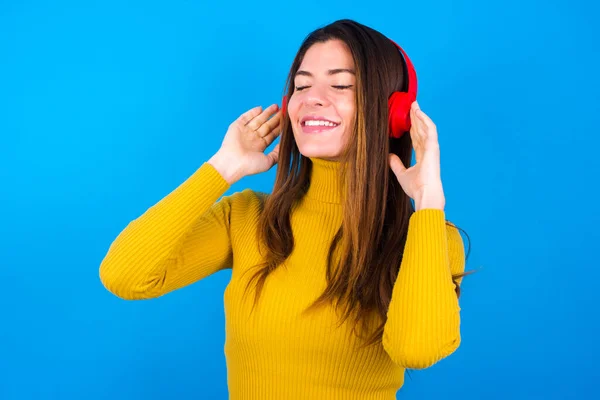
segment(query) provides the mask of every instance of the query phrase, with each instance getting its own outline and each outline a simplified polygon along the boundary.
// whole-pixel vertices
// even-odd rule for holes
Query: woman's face
[[[287,106],[295,139],[300,152],[306,157],[312,157],[336,161],[353,130],[356,111],[354,63],[349,49],[345,43],[339,40],[330,40],[323,43],[316,43],[308,49],[294,78],[294,84],[295,88]]]

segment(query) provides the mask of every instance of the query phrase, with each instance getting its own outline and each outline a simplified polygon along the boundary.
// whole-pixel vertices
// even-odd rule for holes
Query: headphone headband
[[[401,53],[406,63],[408,75],[408,93],[414,96],[415,100],[417,93],[417,81],[416,72],[412,63],[410,59],[404,50],[394,41],[390,39],[390,40],[398,49]]]
[[[410,111],[412,104],[416,99],[417,95],[417,78],[415,69],[410,59],[404,50],[393,40],[389,39],[396,47],[400,52],[406,64],[408,85],[407,92],[401,92],[397,91],[392,93],[388,99],[389,127],[389,136],[393,138],[400,138],[405,132],[409,131],[411,126],[410,115]]]

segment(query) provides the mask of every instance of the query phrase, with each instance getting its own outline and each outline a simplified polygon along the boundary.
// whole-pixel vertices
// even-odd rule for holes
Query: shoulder
[[[448,247],[448,252],[450,264],[451,269],[453,274],[462,273],[465,267],[465,252],[464,243],[460,231],[456,225],[450,221],[446,221],[446,227]]]
[[[444,210],[438,209],[429,208],[416,211],[410,217],[409,231],[418,227],[418,231],[427,236],[432,234],[436,237],[445,230],[447,240],[449,254],[453,260],[460,260],[464,258],[464,243],[459,228],[451,221],[446,219],[446,214]]]
[[[461,241],[460,233],[458,228],[452,221],[448,220],[445,221],[446,227],[446,231],[448,235],[449,241],[450,239],[455,240],[460,239]]]
[[[242,190],[223,197],[223,199],[229,202],[232,206],[239,207],[246,207],[250,205],[255,205],[259,204],[264,203],[269,194],[251,189],[247,188]]]
[[[247,188],[222,197],[220,201],[222,207],[227,209],[232,217],[247,217],[247,216],[260,213],[264,207],[264,203],[268,197],[268,193],[261,192]]]
[[[464,244],[459,228],[452,222],[448,220],[446,222],[446,230],[448,241],[449,250],[457,251],[463,249],[464,251]]]

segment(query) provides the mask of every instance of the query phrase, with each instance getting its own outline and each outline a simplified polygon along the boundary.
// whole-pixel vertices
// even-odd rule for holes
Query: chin
[[[341,153],[341,146],[342,144],[340,140],[336,138],[330,138],[335,139],[324,143],[318,140],[305,140],[308,138],[302,137],[299,138],[295,137],[297,146],[299,151],[304,157],[311,158],[317,158],[334,161],[338,159]]]
[[[329,160],[334,161],[339,157],[339,151],[324,149],[322,147],[314,146],[299,146],[299,150],[302,155],[308,158],[317,158]]]

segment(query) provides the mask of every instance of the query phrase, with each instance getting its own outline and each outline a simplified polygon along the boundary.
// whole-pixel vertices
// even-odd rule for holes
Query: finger
[[[415,112],[420,109],[420,106],[419,106],[417,101],[415,100],[411,105],[411,111],[414,111]]]
[[[422,111],[417,101],[414,102],[415,110],[415,114],[420,124],[422,136],[424,140],[430,139],[433,135],[435,138],[437,131],[436,126],[428,115]]]
[[[262,110],[262,106],[257,106],[247,111],[240,116],[235,122],[242,124],[240,125],[245,125],[258,115],[259,115]]]
[[[411,129],[411,135],[413,150],[414,148],[416,162],[419,163],[422,158],[422,154],[424,146],[423,132],[422,131],[423,127],[423,123],[416,115],[417,110],[410,110],[413,116],[414,124],[414,129]]]
[[[271,164],[269,168],[276,164],[278,162],[279,156],[279,150],[280,144],[278,143],[274,148],[267,156],[269,159]]]
[[[258,130],[258,128],[266,122],[272,114],[278,111],[278,106],[277,104],[273,104],[268,107],[261,113],[257,116],[252,119],[247,125],[250,129],[254,130]]]
[[[281,110],[278,110],[276,114],[275,115],[260,126],[258,127],[257,131],[260,137],[264,137],[265,136],[270,132],[277,126],[280,124],[281,120]]]
[[[393,154],[389,154],[389,163],[390,167],[396,176],[399,177],[406,169],[406,168],[399,157],[395,154],[391,153]]]
[[[262,138],[267,142],[267,146],[271,144],[279,135],[280,137],[282,126],[284,126],[280,123],[277,125]]]
[[[412,142],[414,147],[418,146],[420,139],[420,131],[419,133],[420,125],[419,127],[420,122],[415,113],[415,109],[411,107],[410,113],[411,123],[411,127],[410,131]]]
[[[419,136],[424,143],[427,139],[429,131],[428,127],[425,121],[422,117],[423,113],[421,110],[416,110],[415,113],[415,118],[417,119],[419,128]]]
[[[422,137],[423,132],[422,131],[423,127],[421,123],[422,122],[420,118],[418,116],[418,112],[420,109],[420,107],[417,101],[414,101],[411,106],[411,121],[413,121],[415,125],[415,134],[419,136],[417,137]]]
[[[427,137],[428,133],[428,127],[420,116],[421,115],[419,114],[423,112],[418,108],[414,110],[414,115],[417,127],[417,135],[419,139],[419,144],[423,145]]]
[[[431,140],[432,139],[438,140],[437,139],[437,128],[435,124],[431,119],[430,117],[426,115],[423,111],[419,110],[417,113],[417,117],[426,128],[426,138]]]

